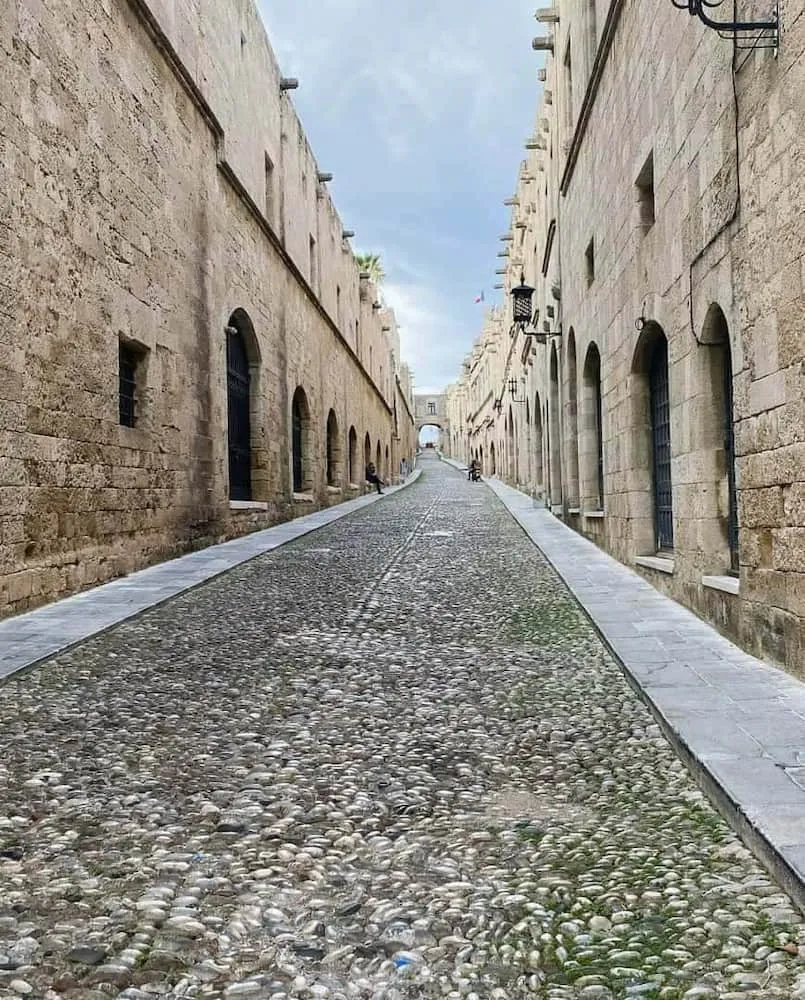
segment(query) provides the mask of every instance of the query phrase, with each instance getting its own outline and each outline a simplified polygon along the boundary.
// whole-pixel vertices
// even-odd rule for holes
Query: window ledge
[[[592,510],[583,512],[586,519],[602,519],[606,516],[604,510]]]
[[[633,561],[636,565],[655,570],[670,575],[674,574],[675,566],[675,559],[662,556],[636,556]]]
[[[315,499],[312,492],[292,492],[292,498],[295,502],[310,503],[314,503]]]
[[[701,581],[704,587],[721,591],[727,593],[737,595],[740,593],[740,582],[739,578],[725,575],[703,575]]]
[[[230,510],[260,510],[267,511],[269,506],[267,502],[235,500],[230,500],[229,503]]]

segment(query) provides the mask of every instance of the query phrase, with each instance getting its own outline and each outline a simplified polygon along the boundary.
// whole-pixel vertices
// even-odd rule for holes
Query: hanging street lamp
[[[535,289],[525,283],[525,274],[521,272],[520,284],[511,289],[513,322],[510,331],[510,336],[515,337],[519,334],[526,336],[534,337],[539,343],[546,343],[548,337],[561,337],[561,329],[557,331],[546,330],[538,331],[535,327],[538,320],[538,310],[533,310],[533,297]]]

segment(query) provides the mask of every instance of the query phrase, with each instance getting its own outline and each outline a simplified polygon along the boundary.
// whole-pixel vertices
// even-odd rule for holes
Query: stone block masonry
[[[805,476],[805,255],[805,23],[800,4],[783,4],[779,48],[738,49],[669,2],[633,5],[620,0],[558,1],[534,131],[511,198],[511,256],[503,283],[506,304],[493,310],[447,397],[453,456],[481,458],[484,471],[519,486],[575,528],[743,645],[750,652],[802,675],[805,652],[805,526],[801,497]],[[509,293],[522,276],[534,289],[534,327],[513,332]],[[768,15],[772,3],[738,4],[745,17]],[[507,389],[514,378],[520,405]]]
[[[33,16],[29,4],[15,0],[0,13],[0,156],[4,173],[0,199],[0,614],[23,609],[158,560],[350,498],[361,491],[366,454],[389,476],[414,452],[413,403],[394,318],[373,308],[378,291],[360,277],[343,228],[291,102],[255,6],[227,0],[212,5],[195,0],[177,7],[152,0],[46,0]]]

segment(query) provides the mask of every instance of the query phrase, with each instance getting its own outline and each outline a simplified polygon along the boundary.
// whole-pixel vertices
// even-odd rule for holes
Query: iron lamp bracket
[[[725,0],[670,0],[677,9],[687,10],[690,15],[697,17],[707,27],[716,31],[721,38],[734,40],[737,47],[742,49],[765,48],[778,49],[780,38],[779,2],[775,2],[773,10],[767,21],[720,20],[709,12],[722,6]]]

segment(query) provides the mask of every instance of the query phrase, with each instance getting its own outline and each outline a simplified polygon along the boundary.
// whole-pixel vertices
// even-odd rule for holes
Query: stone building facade
[[[556,7],[537,12],[544,33],[534,43],[546,53],[536,119],[511,200],[511,228],[501,236],[500,272],[505,304],[491,311],[449,395],[452,454],[482,459],[484,470],[518,484],[574,527],[754,652],[799,674],[805,672],[805,14],[801,1],[782,3],[778,49],[769,30],[732,42],[665,0],[650,4],[609,0],[559,0]],[[509,292],[522,280],[535,288],[533,323],[515,329]],[[737,0],[741,20],[767,19],[774,5],[766,0]],[[707,10],[718,20],[731,20],[732,4]]]
[[[4,174],[0,195],[0,614],[22,609],[182,551],[258,528],[360,492],[369,456],[387,474],[416,451],[410,376],[402,364],[396,324],[367,277],[360,275],[343,226],[301,125],[252,0],[98,0],[11,1],[0,6],[0,154]]]

